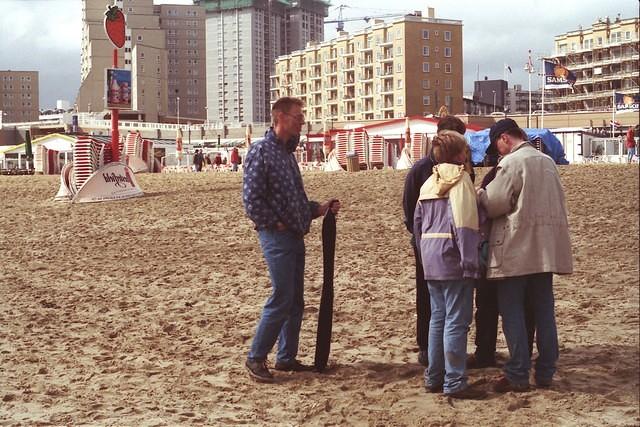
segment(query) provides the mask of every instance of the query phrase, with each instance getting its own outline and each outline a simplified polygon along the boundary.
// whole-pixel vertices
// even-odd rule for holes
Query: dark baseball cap
[[[490,142],[490,146],[494,148],[496,141],[501,134],[510,130],[515,129],[519,129],[518,124],[514,120],[507,118],[500,120],[493,125],[490,129],[489,136]]]

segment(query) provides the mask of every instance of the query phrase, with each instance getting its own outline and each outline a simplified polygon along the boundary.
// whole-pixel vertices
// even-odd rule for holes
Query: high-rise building
[[[178,111],[177,97],[181,97],[184,118],[204,119],[206,98],[203,66],[205,62],[204,29],[204,8],[196,5],[153,5],[153,0],[118,0],[116,4],[122,9],[126,17],[126,39],[124,49],[118,49],[118,68],[132,69],[133,111],[129,113],[147,121],[175,121]],[[101,111],[105,109],[104,91],[105,68],[112,68],[114,47],[107,38],[103,27],[105,4],[103,0],[83,0],[83,25],[81,59],[81,84],[76,101],[78,111]]]
[[[1,113],[0,122],[22,122],[37,121],[39,117],[39,75],[38,71],[24,71],[0,70],[0,115]]]
[[[202,0],[206,11],[206,29],[207,117],[209,121],[228,123],[264,123],[270,120],[269,76],[273,73],[274,60],[279,56],[304,47],[308,41],[322,41],[324,32],[323,21],[327,14],[328,1],[320,0],[273,1],[269,0]]]
[[[368,27],[352,34],[340,32],[337,38],[321,43],[309,43],[306,49],[276,58],[275,72],[271,77],[271,103],[283,96],[293,96],[301,98],[305,103],[305,113],[308,121],[315,123],[329,121],[372,120],[438,113],[441,107],[446,106],[450,114],[463,113],[462,21],[435,18],[433,9],[429,9],[426,17],[419,12],[394,19],[387,22],[377,19]]]
[[[545,110],[562,111],[605,110],[612,108],[613,91],[629,94],[638,94],[640,86],[639,59],[639,31],[640,21],[638,17],[623,19],[618,16],[615,20],[600,19],[589,28],[580,28],[555,37],[555,54],[551,57],[573,72],[577,79],[573,89],[563,89],[549,90],[545,92]]]

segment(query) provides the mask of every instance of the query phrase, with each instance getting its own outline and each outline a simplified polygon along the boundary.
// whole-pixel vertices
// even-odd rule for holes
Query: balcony
[[[381,58],[379,62],[382,63],[386,63],[393,62],[393,55],[386,55],[382,58]]]
[[[394,85],[390,85],[386,86],[381,89],[381,93],[382,95],[389,94],[393,94],[394,89],[393,86]]]

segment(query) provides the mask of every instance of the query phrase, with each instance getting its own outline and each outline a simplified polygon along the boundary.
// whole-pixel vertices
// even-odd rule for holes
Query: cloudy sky
[[[485,76],[494,79],[503,77],[504,64],[511,66],[513,73],[507,75],[510,85],[519,83],[527,88],[527,75],[523,70],[529,48],[537,55],[552,54],[554,36],[582,26],[589,27],[601,16],[615,18],[618,13],[624,18],[638,16],[639,0],[560,0],[492,0],[480,3],[475,0],[403,0],[396,3],[403,6],[398,9],[389,9],[394,3],[387,0],[333,0],[329,12],[329,18],[338,17],[337,4],[348,4],[349,8],[343,9],[343,17],[359,17],[393,13],[404,13],[435,7],[436,17],[463,20],[464,93],[471,92],[478,72],[481,79]],[[40,108],[51,108],[59,98],[74,101],[80,81],[81,0],[0,0],[0,70],[35,70],[40,72]],[[353,31],[367,25],[362,21],[345,22],[345,30]],[[335,36],[335,24],[327,24],[325,28],[326,39]],[[156,3],[189,3],[189,0],[156,0]],[[538,88],[537,80],[532,86]]]

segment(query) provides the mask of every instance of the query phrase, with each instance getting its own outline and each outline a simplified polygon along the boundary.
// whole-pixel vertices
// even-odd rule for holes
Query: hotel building
[[[555,37],[555,53],[551,58],[557,60],[575,74],[577,79],[573,89],[547,90],[545,94],[545,109],[558,112],[567,111],[606,110],[612,107],[612,95],[614,91],[629,94],[638,94],[640,80],[639,65],[639,17],[624,19],[618,17],[613,21],[608,18],[600,19],[589,28],[580,28]]]
[[[314,123],[330,121],[378,120],[416,115],[436,114],[443,105],[452,114],[463,113],[462,21],[436,18],[431,7],[425,16],[418,12],[387,21],[373,20],[372,25],[355,33],[340,32],[335,39],[320,43],[309,43],[306,48],[277,58],[275,62],[275,72],[271,77],[271,103],[283,96],[296,96],[304,101],[307,120]]]

